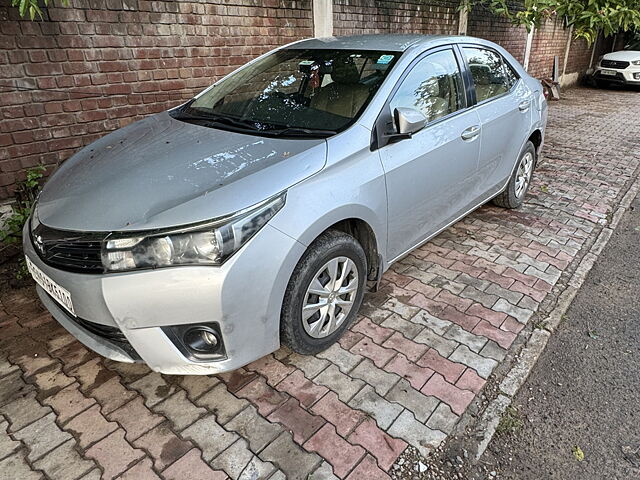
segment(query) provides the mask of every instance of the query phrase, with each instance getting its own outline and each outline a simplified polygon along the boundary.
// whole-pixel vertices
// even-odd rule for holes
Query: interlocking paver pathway
[[[384,275],[380,292],[367,295],[360,317],[338,344],[316,356],[302,356],[283,349],[233,373],[208,377],[171,377],[153,373],[144,365],[118,364],[95,355],[76,341],[44,312],[31,288],[11,291],[0,302],[0,478],[91,479],[95,478],[164,479],[328,479],[333,478],[364,479],[384,478],[398,456],[410,444],[426,455],[447,438],[523,329],[528,329],[542,301],[551,293],[564,271],[571,272],[581,255],[581,250],[611,219],[609,214],[627,189],[640,163],[640,95],[634,92],[575,89],[566,93],[562,102],[551,105],[545,160],[538,170],[525,206],[513,212],[486,205],[395,265]]]

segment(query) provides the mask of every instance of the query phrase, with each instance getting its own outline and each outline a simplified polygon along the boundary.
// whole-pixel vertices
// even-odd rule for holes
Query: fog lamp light
[[[199,362],[218,361],[226,359],[226,354],[224,342],[219,325],[215,322],[204,324],[191,324],[162,327],[162,329],[185,357],[193,361]]]
[[[197,352],[204,353],[212,353],[216,351],[219,343],[217,335],[213,330],[206,327],[198,327],[187,331],[184,336],[184,343],[191,349]]]
[[[636,73],[634,73],[634,79],[639,80],[640,80],[640,72]]]

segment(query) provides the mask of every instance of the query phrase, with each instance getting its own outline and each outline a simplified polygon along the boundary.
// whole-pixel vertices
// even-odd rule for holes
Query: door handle
[[[529,99],[525,101],[521,102],[518,107],[520,111],[525,112],[529,109],[530,103]]]
[[[475,125],[466,129],[462,132],[461,137],[464,140],[471,140],[478,136],[480,132],[480,127],[476,125]]]

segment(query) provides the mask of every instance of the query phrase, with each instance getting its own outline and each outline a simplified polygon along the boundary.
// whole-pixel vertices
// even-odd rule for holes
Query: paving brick
[[[408,410],[404,410],[392,424],[387,433],[392,436],[402,439],[419,450],[422,455],[428,456],[431,451],[442,443],[447,436],[438,430],[434,430],[417,421],[413,415]]]
[[[113,377],[91,390],[90,395],[98,401],[102,408],[102,412],[106,414],[110,413],[124,405],[136,396],[135,392],[128,390],[123,386],[118,377]]]
[[[41,406],[35,399],[36,395],[33,391],[22,396],[15,392],[13,396],[14,400],[0,407],[0,413],[6,416],[10,423],[9,432],[14,432],[39,419],[51,412],[50,408]]]
[[[261,415],[267,416],[285,402],[289,397],[285,394],[279,392],[267,384],[263,378],[258,378],[237,392],[236,395],[239,397],[248,399],[253,405],[255,405]]]
[[[354,469],[347,478],[347,480],[358,480],[362,479],[373,480],[389,480],[390,478],[387,474],[378,467],[375,460],[372,456],[368,455],[363,458],[363,459]]]
[[[152,372],[130,384],[129,387],[134,389],[141,393],[144,398],[144,402],[147,407],[152,407],[173,394],[176,390],[176,386],[168,383],[162,375],[156,372]]]
[[[446,338],[465,345],[474,352],[479,352],[487,342],[487,339],[469,332],[457,325],[452,325],[443,336]],[[483,319],[478,324],[486,323]],[[474,330],[478,328],[477,325]]]
[[[161,471],[186,454],[192,447],[191,443],[181,439],[174,434],[166,422],[152,429],[132,443],[137,448],[142,449],[149,453],[151,457],[153,466],[159,471]]]
[[[449,358],[451,360],[468,366],[474,369],[482,377],[487,379],[497,365],[496,361],[492,359],[483,357],[470,350],[464,345],[460,345]]]
[[[0,460],[0,479],[5,480],[14,480],[18,479],[23,480],[42,480],[42,474],[38,472],[32,471],[24,456],[23,452],[18,452],[8,457]]]
[[[399,376],[395,374],[386,372],[383,370],[375,366],[371,360],[367,359],[361,363],[351,372],[351,376],[362,380],[372,386],[379,395],[383,396],[399,381]]]
[[[75,449],[75,441],[69,440],[56,448],[37,461],[33,463],[33,467],[38,470],[42,470],[49,478],[58,479],[73,479],[77,478],[93,469],[96,464],[92,461],[83,459]]]
[[[348,374],[365,358],[362,356],[345,349],[339,344],[334,344],[318,354],[318,357],[326,359],[339,368],[342,373]]]
[[[193,401],[217,385],[220,381],[217,376],[210,375],[206,376],[198,375],[185,375],[180,381],[180,386],[186,391],[189,398]]]
[[[460,417],[454,413],[446,403],[440,402],[433,413],[426,422],[426,426],[434,430],[438,430],[446,434],[450,434],[453,430]]]
[[[398,374],[401,377],[409,381],[410,384],[415,388],[419,390],[426,382],[433,372],[430,368],[420,366],[410,361],[402,354],[399,353],[385,366],[385,370]]]
[[[417,342],[422,343],[438,351],[440,355],[447,357],[458,347],[458,343],[450,339],[447,339],[427,328],[426,328],[415,337],[414,341]]]
[[[428,349],[428,347],[420,343],[406,339],[401,333],[395,332],[390,338],[386,340],[383,346],[387,348],[391,348],[405,355],[409,359],[416,362]]]
[[[11,373],[15,372],[20,368],[16,365],[11,363],[5,358],[0,357],[0,378],[10,374]]]
[[[70,434],[61,430],[55,423],[55,414],[51,413],[13,433],[14,438],[23,442],[30,449],[27,457],[29,461],[33,462],[66,441],[72,438]]]
[[[321,372],[326,369],[329,364],[327,360],[317,358],[313,356],[305,355],[301,355],[296,353],[292,353],[286,358],[285,362],[290,364],[302,370],[307,378],[313,379],[315,377]]]
[[[103,479],[111,479],[128,469],[144,456],[144,452],[140,450],[132,448],[125,439],[123,429],[118,429],[102,440],[94,445],[85,452],[86,457],[94,459],[103,469]]]
[[[520,323],[526,324],[529,320],[533,314],[533,311],[515,306],[504,299],[499,299],[493,307],[494,310],[503,312],[517,319]]]
[[[159,476],[154,472],[152,462],[149,458],[145,458],[136,464],[123,473],[119,478],[119,480],[161,480]]]
[[[307,440],[326,423],[322,417],[311,414],[301,408],[297,400],[290,397],[287,401],[269,415],[268,418],[271,422],[280,422],[287,430],[291,432],[296,442],[302,444]]]
[[[314,472],[310,474],[308,480],[338,480],[338,478],[333,472],[333,468],[328,462],[324,461]]]
[[[422,325],[428,328],[439,335],[443,335],[452,323],[450,321],[438,318],[432,315],[428,312],[424,310],[420,310],[416,315],[411,318],[411,322],[417,324]]]
[[[153,407],[154,412],[163,415],[171,421],[177,431],[181,431],[188,426],[207,413],[206,409],[194,405],[187,397],[185,391],[180,390]]]
[[[506,331],[495,327],[487,322],[482,321],[474,328],[473,333],[483,336],[494,341],[504,348],[508,349],[515,339],[516,338],[516,334],[510,331]],[[507,328],[517,329],[518,332],[524,327],[523,325],[514,320],[510,320],[511,316],[505,320]]]
[[[373,361],[378,367],[382,368],[395,354],[394,350],[382,347],[376,344],[371,340],[365,337],[351,348],[351,352],[356,354],[363,355]]]
[[[62,370],[61,364],[54,363],[40,370],[29,377],[29,381],[34,383],[44,394],[43,396],[47,396],[60,390],[74,382],[73,378],[66,375]]]
[[[474,398],[473,392],[466,390],[462,390],[449,383],[439,374],[434,374],[425,385],[422,389],[421,392],[428,396],[434,396],[441,400],[449,405],[454,413],[461,415]]]
[[[343,436],[347,436],[365,417],[363,413],[350,407],[346,404],[339,400],[335,393],[330,391],[310,409],[312,412],[323,417],[330,422],[336,427],[338,433]]]
[[[425,422],[435,409],[440,400],[431,396],[426,396],[419,391],[415,389],[405,380],[400,380],[390,391],[384,398],[392,403],[396,403],[410,410],[418,421]]]
[[[381,428],[386,430],[400,413],[403,409],[400,405],[389,402],[375,392],[372,386],[367,385],[347,404],[353,408],[364,411],[373,417]]]
[[[210,412],[214,413],[218,422],[223,425],[250,404],[245,399],[240,399],[229,393],[224,384],[219,384],[211,390],[198,398],[195,402],[198,406],[202,406]]]
[[[307,480],[310,473],[321,463],[321,458],[316,454],[305,451],[294,442],[291,435],[287,432],[283,432],[261,452],[260,457],[265,461],[271,462],[282,470],[288,480]]]
[[[105,369],[101,362],[101,359],[96,357],[91,359],[84,363],[76,366],[69,371],[69,375],[75,377],[80,384],[82,392],[88,392],[97,387],[103,384],[112,378],[117,377],[115,373]]]
[[[266,420],[259,414],[254,406],[248,406],[225,425],[226,429],[237,433],[248,440],[250,448],[254,452],[259,452],[283,431],[282,427],[278,424],[274,424]]]
[[[353,379],[342,373],[340,371],[335,365],[330,365],[314,379],[315,382],[325,386],[337,393],[338,397],[344,402],[348,402],[365,384],[364,382],[358,379]]]
[[[52,407],[57,414],[57,422],[63,424],[71,418],[95,404],[95,400],[86,396],[80,391],[78,383],[73,383],[52,396],[43,399],[43,403]]]
[[[99,405],[94,405],[69,421],[64,427],[66,431],[73,434],[77,439],[79,444],[82,448],[86,448],[105,437],[119,427],[117,423],[108,421],[102,414]]]
[[[202,460],[199,450],[194,448],[184,456],[173,464],[162,473],[165,480],[225,480],[229,477],[223,472],[214,470]]]
[[[485,384],[486,380],[479,376],[474,369],[467,368],[455,385],[459,388],[472,391],[477,394],[479,393]]]
[[[423,330],[422,326],[411,322],[411,321],[403,319],[403,318],[396,314],[392,314],[384,320],[380,325],[385,328],[398,331],[408,338],[413,339]]]
[[[118,409],[107,415],[108,419],[112,421],[117,421],[125,430],[127,440],[132,441],[136,439],[149,430],[164,421],[163,417],[153,413],[147,408],[140,397],[137,397],[132,400]]]
[[[306,378],[301,370],[296,370],[278,384],[277,389],[286,393],[298,399],[302,406],[309,407],[322,397],[328,390],[325,386],[317,385]]]
[[[9,424],[5,421],[0,419],[0,459],[10,455],[21,447],[20,442],[12,440],[7,432]]]
[[[218,376],[225,384],[228,391],[235,394],[239,390],[256,379],[260,375],[255,371],[248,371],[243,368],[237,370],[220,374]]]
[[[257,455],[253,455],[239,477],[239,480],[250,480],[268,478],[266,477],[273,478],[270,474],[276,470],[275,466],[269,462],[263,462]]]
[[[272,355],[268,355],[253,362],[245,367],[248,370],[257,372],[264,376],[270,386],[275,386],[288,375],[293,372],[294,368],[277,360]]]
[[[354,432],[349,435],[348,439],[350,443],[363,446],[367,452],[374,456],[377,460],[378,464],[383,470],[388,471],[391,466],[408,445],[402,440],[396,439],[390,436],[380,429],[373,420],[367,419],[358,426]]]
[[[238,439],[223,452],[210,462],[210,466],[216,470],[224,471],[232,480],[237,480],[242,472],[251,460],[253,456],[252,452],[248,448],[247,442],[242,439]]]
[[[24,376],[27,377],[32,375],[37,372],[49,367],[51,367],[55,364],[58,364],[57,360],[48,355],[43,344],[35,344],[42,347],[37,349],[39,353],[35,353],[31,352],[14,357],[14,362],[19,366],[22,371]]]
[[[417,363],[420,366],[428,368],[440,374],[448,381],[454,383],[458,379],[465,369],[464,365],[451,361],[443,357],[434,349],[430,349]]]
[[[397,299],[392,297],[387,300],[380,308],[384,310],[388,310],[397,314],[403,318],[408,320],[412,317],[417,313],[419,309],[415,306],[406,304],[401,302]]]
[[[353,332],[347,329],[338,340],[339,345],[345,350],[349,350],[356,344],[366,336],[357,332]]]
[[[190,440],[202,450],[202,457],[208,462],[227,448],[238,439],[238,435],[233,432],[229,432],[217,423],[214,415],[209,415],[197,421],[182,432],[181,435],[185,440]]]
[[[317,452],[331,464],[335,473],[339,477],[344,477],[356,464],[365,454],[364,449],[358,446],[354,446],[350,444],[338,435],[333,425],[328,423],[304,444],[304,448],[310,451]]]

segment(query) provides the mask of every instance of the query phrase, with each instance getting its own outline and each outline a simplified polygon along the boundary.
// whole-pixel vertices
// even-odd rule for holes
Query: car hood
[[[605,54],[602,58],[608,60],[625,61],[629,61],[640,60],[640,51],[634,50],[623,50]]]
[[[326,141],[322,139],[285,139],[261,137],[205,127],[176,120],[165,111],[111,133],[83,149],[61,165],[45,185],[38,200],[37,212],[40,222],[52,228],[79,231],[120,231],[161,228],[198,222],[230,214],[259,202],[285,189],[322,169],[326,160]]]

